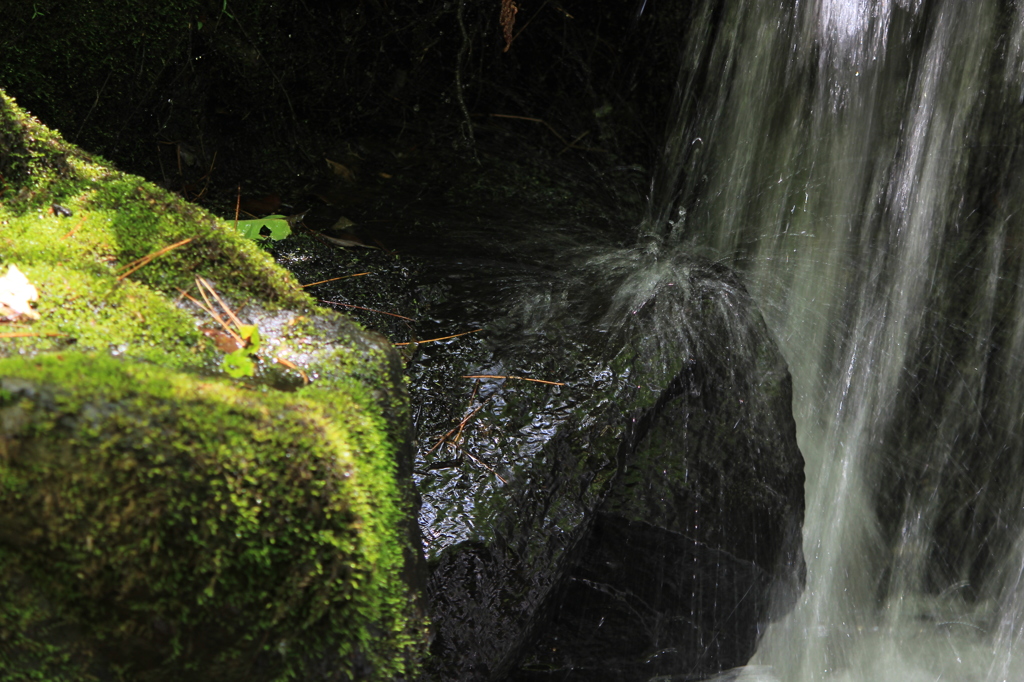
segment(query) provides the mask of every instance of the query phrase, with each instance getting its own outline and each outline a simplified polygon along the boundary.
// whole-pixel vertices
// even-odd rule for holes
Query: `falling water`
[[[795,612],[767,628],[753,662],[729,679],[772,680],[1012,681],[1024,679],[1024,263],[1024,2],[1005,0],[709,0],[696,4],[685,40],[674,122],[644,228],[652,239],[683,242],[743,270],[791,366],[795,387],[794,410],[808,470],[808,507],[804,534],[809,584]]]

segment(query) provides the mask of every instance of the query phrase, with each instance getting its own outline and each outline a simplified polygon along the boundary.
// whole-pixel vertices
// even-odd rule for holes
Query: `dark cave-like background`
[[[44,0],[9,5],[0,20],[0,86],[41,120],[84,148],[214,209],[226,210],[241,184],[243,193],[277,192],[292,197],[326,170],[326,157],[354,169],[377,150],[416,157],[418,171],[404,174],[407,180],[438,183],[437,167],[478,163],[481,155],[604,170],[630,168],[641,185],[655,162],[675,84],[680,37],[692,4],[629,0],[596,3],[583,0],[520,1],[508,51],[501,22],[502,0],[435,1],[315,0],[228,2],[221,0],[84,0]],[[457,82],[462,84],[464,111],[457,96]]]

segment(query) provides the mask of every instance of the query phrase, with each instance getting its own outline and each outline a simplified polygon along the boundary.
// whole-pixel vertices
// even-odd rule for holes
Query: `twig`
[[[190,237],[165,247],[121,267],[128,268],[125,272],[117,277],[117,281],[121,281],[143,267],[158,257],[174,249],[184,245],[192,241],[194,237]]]
[[[311,283],[303,285],[301,285],[301,288],[305,288],[314,286],[320,284],[339,280],[352,277],[363,276],[370,274],[369,272],[362,272],[364,273],[359,273],[332,278]]]
[[[211,284],[202,277],[196,276],[196,282],[197,286],[206,304],[201,303],[184,291],[180,289],[180,295],[194,303],[210,315],[233,339],[240,349],[252,342],[241,338],[240,334],[243,324],[237,316],[219,295]],[[287,368],[298,372],[307,386],[310,382],[308,376],[299,366],[284,358],[277,356],[272,359]],[[238,332],[232,329],[218,314],[206,294],[206,289],[215,298],[225,312],[229,319],[237,328]]]
[[[476,156],[475,140],[472,122],[463,94],[462,73],[463,60],[470,46],[470,40],[465,25],[463,15],[465,0],[456,0],[457,4],[456,18],[462,37],[462,43],[457,55],[455,72],[456,100],[463,117],[462,129],[463,141],[469,144],[479,165],[479,160]]]
[[[498,118],[502,118],[535,122],[544,124],[563,144],[568,145],[568,142],[558,133],[556,129],[544,120],[536,118],[515,115],[497,114],[492,113],[490,116]]]
[[[432,339],[414,342],[402,342],[392,344],[395,346],[404,346],[414,344],[421,344],[439,341],[446,340],[477,332],[484,330],[480,328],[473,330],[448,336]]]
[[[572,148],[584,151],[604,152],[605,150],[595,147],[580,147],[575,145],[575,142],[581,139],[586,133],[578,137],[572,142],[567,141],[553,126],[543,119],[522,116],[490,113],[489,116],[493,117],[527,121],[541,123],[547,127],[563,144],[567,148]]]
[[[358,309],[366,311],[378,313],[391,316],[410,321],[415,321],[414,319],[396,314],[378,310],[340,302],[323,300],[319,300],[319,302],[329,304],[336,305]],[[403,344],[394,344],[398,346]]]
[[[573,148],[582,149],[575,144],[591,132],[588,130],[583,133],[572,140],[572,142],[566,145],[558,154],[559,156],[563,153],[568,149]]]
[[[499,474],[498,474],[496,470],[485,462],[476,457],[471,453],[467,451],[467,456],[474,461],[483,466],[487,469],[504,484],[507,485],[508,481]]]
[[[206,175],[201,180],[205,180],[204,187],[194,199],[198,202],[206,193],[208,189],[217,156],[218,150],[215,150],[211,163]]]
[[[510,375],[462,375],[462,378],[467,378],[480,379],[484,378],[499,379],[514,379],[545,384],[563,386],[565,382],[557,382],[530,378]]]
[[[461,420],[459,424],[443,435],[440,439],[424,456],[428,456],[431,454],[447,440],[447,438],[457,431],[460,431],[470,419],[478,413],[486,404],[490,400],[490,396]]]
[[[515,35],[508,39],[506,46],[503,52],[507,52],[511,46],[512,43],[522,34],[525,29],[547,4],[548,4],[549,0],[545,0],[541,7],[536,10]]]
[[[458,431],[454,437],[453,442],[457,445],[461,438],[464,426],[466,422],[464,420],[459,426]],[[470,398],[470,404],[472,404],[476,396],[479,386],[479,380],[474,385],[473,391]]]
[[[97,90],[96,97],[94,102],[88,111],[87,114],[82,120],[80,127],[75,136],[76,141],[80,140],[80,136],[84,127],[98,104],[101,96],[106,87],[111,76],[114,72],[112,68],[108,73],[101,88]]]

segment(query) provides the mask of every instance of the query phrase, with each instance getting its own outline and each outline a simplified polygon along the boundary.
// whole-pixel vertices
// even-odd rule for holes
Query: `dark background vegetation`
[[[500,19],[502,0],[161,0],[40,0],[5,4],[0,19],[0,85],[41,120],[87,150],[210,206],[232,204],[237,185],[250,192],[272,191],[295,195],[326,170],[325,157],[358,171],[359,162],[380,153],[406,159],[406,178],[437,182],[441,167],[470,167],[486,158],[580,166],[599,172],[630,167],[641,184],[655,161],[675,82],[679,37],[692,3],[645,0],[520,0],[508,51]]]

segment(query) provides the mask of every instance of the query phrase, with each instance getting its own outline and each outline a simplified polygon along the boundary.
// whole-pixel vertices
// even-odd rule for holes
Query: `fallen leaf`
[[[344,232],[338,233],[334,236],[328,236],[321,233],[313,232],[321,238],[328,242],[337,246],[346,247],[357,247],[381,250],[379,247],[370,245],[365,243],[357,236],[353,234]]]
[[[341,216],[334,224],[331,229],[335,231],[344,231],[353,226],[357,224],[356,223],[344,216]]]
[[[237,350],[241,347],[235,338],[229,334],[221,330],[208,328],[204,328],[199,331],[212,340],[215,346],[220,350],[226,353],[230,353]]]
[[[18,268],[12,264],[5,275],[0,278],[0,320],[7,322],[14,322],[23,318],[35,320],[40,318],[39,314],[31,307],[30,302],[38,299],[38,291]]]
[[[343,165],[334,161],[324,158],[329,168],[334,174],[342,176],[346,180],[354,183],[355,179],[354,173],[350,169]]]

